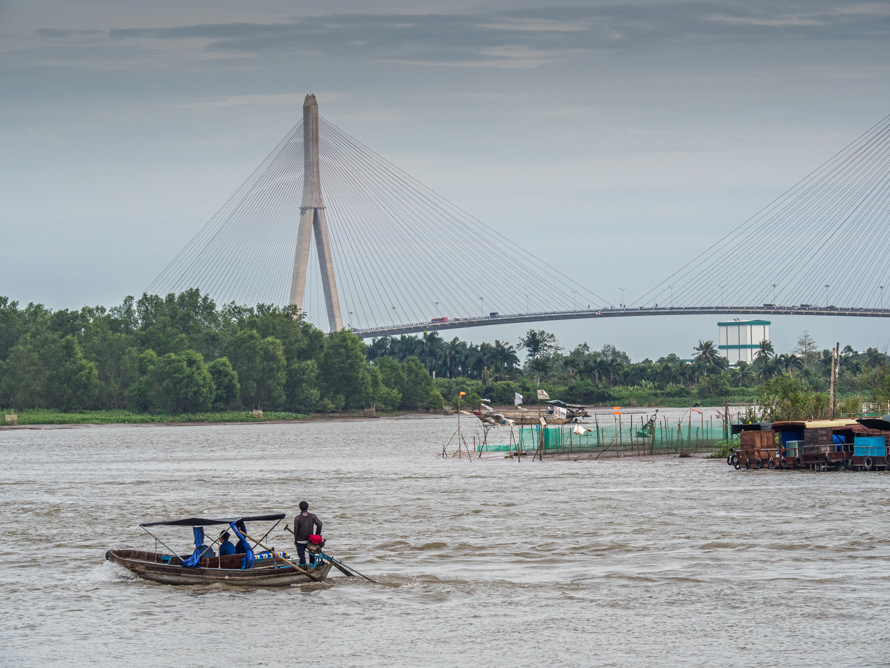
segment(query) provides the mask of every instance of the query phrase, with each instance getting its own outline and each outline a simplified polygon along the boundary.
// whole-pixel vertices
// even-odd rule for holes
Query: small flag
[[[586,432],[585,428],[580,424],[576,424],[573,430],[574,433],[580,435],[584,435]]]
[[[565,408],[559,407],[555,407],[554,410],[555,417],[560,418],[566,418],[567,416],[567,411]]]
[[[523,397],[522,395],[518,393],[514,393],[514,405],[518,406],[522,404],[523,402]]]
[[[466,392],[461,391],[460,393],[459,391],[459,396],[462,396],[460,397],[466,396]]]
[[[544,390],[539,390],[541,389],[537,390],[537,399],[540,400],[549,400],[550,398],[546,391]]]
[[[620,415],[622,414],[620,406],[617,406],[613,407],[613,415]]]
[[[690,411],[693,411],[699,414],[702,414],[702,411],[695,408],[690,408]]]

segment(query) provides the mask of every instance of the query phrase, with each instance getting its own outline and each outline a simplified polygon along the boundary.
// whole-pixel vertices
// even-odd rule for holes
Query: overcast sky
[[[890,112],[890,3],[798,2],[448,2],[264,2],[132,0],[81,2],[0,0],[0,295],[59,308],[118,303],[127,294],[139,295],[299,119],[304,94],[315,91],[323,116],[471,214],[514,238],[615,304],[622,286],[628,303],[724,233],[735,227]],[[715,317],[547,325],[566,345],[615,343],[637,358],[677,352],[687,356],[699,338],[716,338]],[[773,337],[779,349],[789,349],[805,327],[826,347],[836,339],[859,348],[888,345],[890,328],[878,322],[774,318]],[[523,327],[456,332],[473,340],[500,338],[515,342]]]

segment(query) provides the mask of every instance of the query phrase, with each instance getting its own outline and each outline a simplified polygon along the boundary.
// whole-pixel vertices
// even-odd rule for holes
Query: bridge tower
[[[318,106],[314,94],[308,94],[303,103],[304,159],[304,184],[289,302],[302,310],[303,305],[311,238],[314,231],[329,325],[333,332],[343,328],[329,235],[320,181],[319,156]]]

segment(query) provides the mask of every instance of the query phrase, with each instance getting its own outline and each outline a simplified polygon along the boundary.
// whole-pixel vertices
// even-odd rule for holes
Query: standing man
[[[295,517],[293,531],[295,540],[295,544],[299,558],[299,564],[303,566],[307,565],[306,558],[306,547],[308,543],[309,536],[314,534],[321,535],[322,529],[322,523],[317,516],[312,513],[308,512],[309,504],[305,501],[299,502],[300,513]]]

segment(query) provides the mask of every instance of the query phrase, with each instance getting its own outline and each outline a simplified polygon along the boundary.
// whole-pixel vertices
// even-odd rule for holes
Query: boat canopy
[[[854,426],[858,423],[852,419],[841,419],[829,420],[825,419],[823,420],[778,421],[773,423],[773,429],[779,431],[789,428],[802,428],[806,429],[829,428],[835,429]]]
[[[162,525],[175,526],[188,526],[192,527],[216,525],[228,525],[239,520],[244,522],[267,521],[272,521],[284,519],[286,517],[285,513],[275,513],[275,514],[244,516],[236,516],[228,518],[221,518],[217,519],[207,518],[189,518],[176,520],[146,523],[139,524],[141,527],[162,526]]]
[[[879,418],[871,417],[867,417],[857,418],[857,422],[867,428],[884,431],[890,431],[890,416],[886,415]]]

